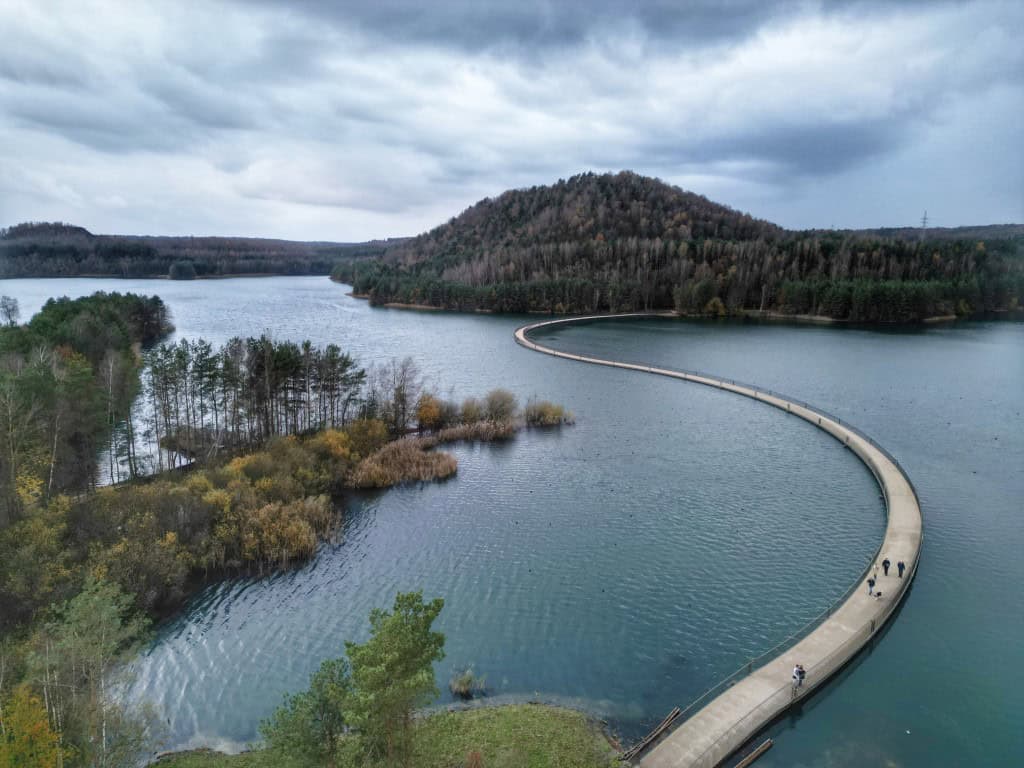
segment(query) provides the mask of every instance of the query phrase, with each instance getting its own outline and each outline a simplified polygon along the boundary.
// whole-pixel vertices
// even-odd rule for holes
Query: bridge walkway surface
[[[884,625],[904,596],[916,572],[924,533],[919,500],[909,479],[891,455],[853,427],[806,404],[748,385],[707,375],[572,354],[540,345],[528,339],[530,332],[562,324],[633,317],[653,317],[666,313],[632,313],[558,319],[529,324],[514,331],[516,341],[526,348],[568,360],[664,376],[700,384],[752,398],[799,417],[824,430],[849,448],[873,473],[883,491],[887,510],[887,523],[883,540],[870,567],[837,604],[831,607],[805,637],[776,652],[772,651],[742,668],[683,710],[681,724],[637,759],[641,768],[714,768],[730,757],[775,719],[807,697],[852,659]],[[807,672],[803,685],[794,689],[791,679],[793,668],[799,662]],[[869,596],[866,578],[876,567],[879,597]],[[880,562],[884,555],[893,563],[886,577]],[[907,566],[902,579],[897,574],[896,564],[902,560]]]

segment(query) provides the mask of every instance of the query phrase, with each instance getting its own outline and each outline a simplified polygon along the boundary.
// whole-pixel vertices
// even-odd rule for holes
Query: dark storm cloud
[[[801,4],[794,1],[771,3],[760,0],[701,0],[694,2],[651,0],[647,2],[603,2],[599,0],[522,0],[512,3],[472,0],[426,3],[409,0],[382,0],[360,3],[339,3],[328,0],[298,0],[286,6],[339,25],[354,26],[389,39],[450,46],[475,51],[495,46],[554,47],[577,44],[586,40],[595,29],[621,29],[624,21],[631,22],[656,37],[670,39],[680,43],[707,42],[747,35],[769,19],[788,12]],[[259,0],[266,5],[281,7],[281,0]]]
[[[686,47],[712,45],[747,37],[772,20],[794,16],[818,5],[801,0],[636,0],[627,2],[604,0],[520,0],[516,2],[495,2],[491,0],[452,0],[430,3],[413,0],[384,0],[342,3],[325,0],[256,0],[262,5],[305,14],[345,28],[355,27],[388,40],[419,43],[477,51],[492,48],[550,49],[580,44],[600,34],[629,32],[630,25],[653,41]],[[883,0],[830,0],[819,5],[826,10],[891,9],[902,4]],[[916,4],[904,1],[904,7]]]
[[[664,135],[645,142],[633,152],[633,160],[643,158],[645,165],[685,172],[699,173],[702,168],[733,164],[745,168],[745,174],[752,180],[768,183],[780,183],[797,177],[812,178],[834,175],[859,166],[903,146],[912,134],[912,127],[903,121],[888,119],[870,119],[849,123],[834,123],[755,125],[740,133],[688,140],[684,137]]]

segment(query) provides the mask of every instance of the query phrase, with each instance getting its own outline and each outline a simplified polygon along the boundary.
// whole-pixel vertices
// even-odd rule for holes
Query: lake
[[[302,688],[320,660],[342,654],[344,640],[365,638],[369,608],[388,606],[396,590],[418,589],[447,600],[438,627],[447,635],[447,658],[436,668],[444,704],[451,670],[468,664],[485,677],[493,699],[557,701],[597,714],[630,739],[805,623],[847,588],[873,553],[884,528],[884,510],[875,481],[858,461],[824,433],[775,409],[724,392],[656,377],[559,360],[519,348],[511,334],[526,318],[373,309],[322,277],[179,282],[90,279],[0,280],[0,293],[18,297],[25,318],[51,296],[114,290],[159,294],[170,305],[178,335],[215,341],[268,331],[278,338],[338,343],[365,364],[410,354],[441,394],[463,397],[499,386],[561,402],[576,413],[577,425],[554,431],[527,431],[506,445],[456,446],[459,474],[445,483],[406,487],[348,500],[341,540],[324,546],[308,566],[270,579],[231,581],[208,588],[159,631],[155,644],[135,663],[133,696],[153,700],[168,721],[174,746],[242,747],[287,691]],[[1024,325],[972,322],[928,327],[873,329],[707,321],[623,320],[546,331],[537,340],[567,351],[709,372],[784,392],[830,411],[864,430],[899,458],[921,494],[926,536],[918,577],[895,621],[874,646],[801,711],[770,729],[777,743],[758,766],[965,765],[1014,764],[1024,752],[1024,612],[1019,593],[1024,574]]]

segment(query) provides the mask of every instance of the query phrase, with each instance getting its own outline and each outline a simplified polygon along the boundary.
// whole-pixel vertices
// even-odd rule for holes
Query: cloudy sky
[[[775,2],[764,0],[657,0],[614,3],[601,0],[473,0],[330,2],[325,0],[165,1],[0,0],[0,226],[27,220],[67,220],[101,233],[246,235],[347,241],[418,233],[449,218],[480,198],[590,170],[635,169],[790,228],[914,225],[925,210],[936,226],[1024,221],[1024,2]]]

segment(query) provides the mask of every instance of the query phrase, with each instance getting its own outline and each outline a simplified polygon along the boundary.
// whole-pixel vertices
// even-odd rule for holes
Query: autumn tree
[[[432,430],[436,429],[441,425],[442,415],[442,401],[434,395],[430,393],[423,393],[421,396],[417,405],[416,416],[420,429]]]
[[[40,698],[31,692],[28,684],[22,684],[14,688],[10,699],[0,709],[0,768],[57,768],[63,764],[67,751],[61,744],[60,736],[51,728],[46,709]]]

